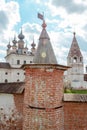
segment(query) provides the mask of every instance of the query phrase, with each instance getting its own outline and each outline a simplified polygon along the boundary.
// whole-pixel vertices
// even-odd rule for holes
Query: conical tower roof
[[[69,51],[68,57],[72,57],[77,56],[78,57],[82,57],[82,56],[78,43],[76,39],[75,32],[72,34],[74,34],[72,42],[71,47]]]
[[[39,41],[36,53],[34,59],[34,63],[39,64],[57,64],[57,61],[52,47],[49,36],[46,30],[46,26],[47,26],[44,20],[43,19],[42,30],[42,31],[39,38]]]

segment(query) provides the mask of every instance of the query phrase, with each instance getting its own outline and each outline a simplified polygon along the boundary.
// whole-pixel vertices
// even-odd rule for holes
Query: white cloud
[[[68,0],[68,3],[67,0],[59,0],[61,1],[55,0],[50,1],[52,2],[52,4],[58,8],[58,7],[62,7],[69,13],[77,13],[81,14],[82,13],[86,10],[87,10],[87,5],[83,4],[84,2],[85,1],[82,2],[81,0],[77,0],[80,2],[77,3],[73,0]]]
[[[7,2],[6,4],[5,0],[0,0],[0,36],[1,34],[0,39],[0,52],[4,53],[2,54],[4,55],[6,51],[6,50],[1,49],[4,47],[6,48],[6,47],[8,43],[7,42],[9,39],[9,37],[12,37],[14,31],[13,30],[15,25],[19,22],[20,22],[20,21],[19,6],[17,2],[13,1]]]
[[[70,47],[72,42],[73,35],[73,31],[76,31],[76,37],[81,50],[82,51],[84,50],[83,56],[85,61],[84,61],[86,65],[87,61],[86,59],[87,55],[87,37],[87,0],[78,0],[78,2],[75,2],[75,0],[71,0],[67,2],[67,0],[57,1],[59,0],[48,0],[50,1],[46,3],[47,8],[48,6],[49,13],[47,21],[48,23],[53,25],[54,23],[54,27],[51,38],[52,38],[52,42],[57,43],[59,44],[52,44],[54,45],[54,49],[56,52],[56,56],[58,57],[59,63],[61,63],[65,64],[66,58]],[[67,46],[66,44],[68,44],[68,48]],[[50,14],[51,18],[49,16]],[[50,19],[53,18],[53,20]],[[55,38],[56,40],[56,41],[54,40]],[[84,49],[85,47],[85,51]],[[49,19],[51,20],[48,20]]]
[[[23,33],[25,36],[25,41],[27,42],[29,49],[31,44],[33,41],[33,37],[34,39],[34,41],[37,46],[38,42],[38,41],[41,30],[41,28],[39,24],[34,23],[30,24],[29,22],[24,24],[23,24],[22,28],[23,26]]]

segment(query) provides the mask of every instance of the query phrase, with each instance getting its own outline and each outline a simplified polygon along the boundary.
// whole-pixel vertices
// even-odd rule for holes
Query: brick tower
[[[50,41],[50,39],[45,28],[46,28],[46,24],[44,20],[42,26],[42,31],[39,40],[39,42],[36,54],[34,60],[34,64],[32,64],[24,65],[23,68],[25,69],[26,73],[25,86],[24,105],[24,114],[23,112],[24,117],[23,126],[23,130],[64,130],[63,103],[62,104],[63,94],[63,73],[68,67],[60,65],[57,64],[56,58],[53,51]]]

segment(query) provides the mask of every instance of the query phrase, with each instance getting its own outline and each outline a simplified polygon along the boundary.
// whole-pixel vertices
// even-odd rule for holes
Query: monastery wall
[[[0,83],[4,83],[8,82],[12,83],[13,82],[23,82],[25,78],[25,72],[21,69],[16,69],[12,68],[14,69],[0,69]]]
[[[64,130],[87,130],[87,95],[83,94],[85,95],[76,95],[78,94],[73,95],[67,94],[69,95],[65,95],[64,98],[65,98],[64,101],[65,99],[64,104]]]
[[[22,126],[23,112],[23,94],[17,94],[19,95],[15,94],[14,95],[12,94],[1,94],[0,92],[0,130],[11,130],[9,129],[14,130],[22,130]]]

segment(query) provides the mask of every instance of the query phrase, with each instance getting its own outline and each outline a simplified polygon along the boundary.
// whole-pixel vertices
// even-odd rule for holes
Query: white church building
[[[31,45],[31,53],[28,49],[26,44],[25,46],[24,37],[24,36],[22,32],[22,28],[21,31],[19,35],[18,36],[19,40],[17,41],[15,37],[14,38],[12,42],[12,46],[9,41],[9,44],[7,46],[7,54],[5,58],[6,60],[6,62],[0,62],[0,83],[21,82],[23,82],[25,78],[25,74],[24,70],[21,69],[21,66],[24,64],[29,64],[33,62],[33,59],[35,51],[35,44],[33,39],[33,43]]]

